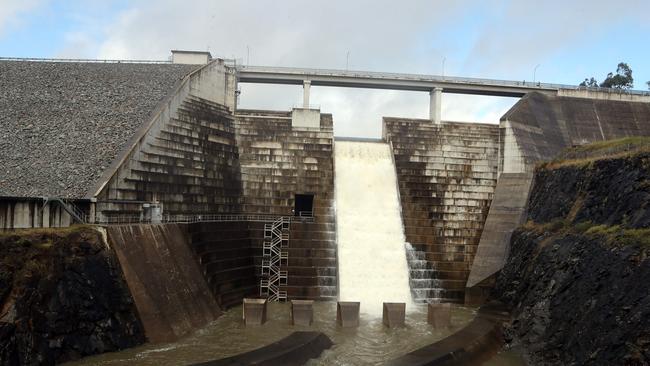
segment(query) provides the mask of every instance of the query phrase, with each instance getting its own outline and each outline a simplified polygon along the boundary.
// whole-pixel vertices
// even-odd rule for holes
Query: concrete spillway
[[[398,197],[395,170],[390,146],[384,143],[368,142],[336,141],[335,146],[335,180],[338,252],[339,266],[339,300],[344,301],[361,301],[361,312],[382,316],[382,302],[406,302],[408,306],[411,302],[405,247],[405,241]]]

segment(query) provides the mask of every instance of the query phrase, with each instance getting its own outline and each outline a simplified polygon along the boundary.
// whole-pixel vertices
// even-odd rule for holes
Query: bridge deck
[[[418,91],[430,91],[435,88],[443,88],[443,92],[450,93],[519,97],[531,91],[537,91],[555,93],[560,89],[568,88],[573,89],[578,87],[569,85],[500,80],[492,79],[468,78],[444,76],[360,71],[277,67],[253,66],[238,66],[238,82],[249,83],[261,83],[302,85],[305,80],[309,80],[313,86],[327,86],[384,89]]]

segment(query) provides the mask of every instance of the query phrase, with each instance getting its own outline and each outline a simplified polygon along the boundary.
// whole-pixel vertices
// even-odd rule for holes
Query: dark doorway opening
[[[313,206],[314,194],[296,194],[295,197],[294,215],[301,217],[313,217]]]

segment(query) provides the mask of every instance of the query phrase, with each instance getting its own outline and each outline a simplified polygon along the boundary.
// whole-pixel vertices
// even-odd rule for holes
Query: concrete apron
[[[386,365],[399,366],[422,366],[426,365],[435,366],[468,365],[474,365],[481,364],[490,359],[501,349],[504,344],[502,332],[502,323],[510,319],[510,315],[503,305],[499,303],[489,303],[480,308],[476,317],[467,326],[453,334],[439,341],[423,347],[391,361]]]

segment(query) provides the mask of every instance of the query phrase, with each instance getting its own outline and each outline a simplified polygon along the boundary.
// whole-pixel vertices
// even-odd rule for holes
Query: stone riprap
[[[84,197],[138,129],[148,118],[162,100],[171,93],[175,84],[197,66],[189,65],[109,63],[81,63],[0,61],[0,196],[54,196],[78,198]]]

